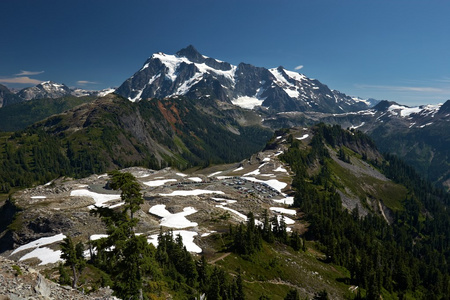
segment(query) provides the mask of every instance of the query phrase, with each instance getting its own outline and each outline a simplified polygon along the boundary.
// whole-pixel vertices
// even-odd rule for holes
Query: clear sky
[[[202,54],[235,64],[242,62],[268,68],[282,66],[289,70],[295,70],[349,95],[365,98],[387,99],[411,106],[443,102],[450,98],[450,1],[427,0],[366,0],[270,0],[178,0],[126,0],[0,0],[0,83],[16,89],[34,85],[41,81],[50,80],[72,86],[95,90],[119,85],[140,68],[148,57],[159,51],[172,54],[191,44]]]

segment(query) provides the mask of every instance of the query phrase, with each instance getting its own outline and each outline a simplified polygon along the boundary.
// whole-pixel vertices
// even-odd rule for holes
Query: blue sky
[[[15,88],[21,88],[49,80],[83,88],[96,90],[112,86],[118,86],[140,68],[152,53],[160,51],[171,54],[191,44],[202,54],[235,64],[242,62],[268,68],[280,66],[302,73],[348,95],[366,98],[387,99],[411,106],[416,105],[443,102],[450,98],[450,1],[379,0],[375,1],[301,0],[248,0],[170,1],[136,0],[121,1],[111,0],[0,0],[1,19],[0,83]]]

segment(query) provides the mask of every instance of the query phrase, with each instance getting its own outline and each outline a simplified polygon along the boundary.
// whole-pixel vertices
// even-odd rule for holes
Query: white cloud
[[[356,85],[356,87],[363,89],[376,89],[392,91],[409,92],[414,92],[435,93],[449,93],[449,90],[447,89],[435,87],[431,87],[411,86],[398,86],[376,85]]]
[[[305,66],[301,65],[299,65],[295,67],[295,70],[299,70],[303,68]]]
[[[77,84],[80,85],[85,85],[94,84],[98,84],[98,82],[88,81],[84,80],[81,80],[77,81]]]
[[[14,75],[17,76],[29,76],[36,75],[44,73],[44,71],[29,71],[21,70],[20,73]]]
[[[42,82],[41,80],[38,80],[30,78],[26,76],[22,77],[18,77],[6,78],[0,78],[0,82],[4,83],[8,83],[25,84],[32,84],[36,85]]]

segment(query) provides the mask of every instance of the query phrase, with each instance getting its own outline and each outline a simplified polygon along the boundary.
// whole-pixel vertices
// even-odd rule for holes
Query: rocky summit
[[[309,78],[302,74],[290,71],[282,67],[267,69],[240,62],[238,66],[202,55],[193,46],[189,46],[172,55],[163,53],[156,53],[151,56],[138,71],[121,85],[116,92],[134,102],[150,98],[164,98],[179,95],[184,95],[191,98],[200,98],[209,97],[240,106],[246,108],[252,108],[260,106],[277,111],[314,111],[339,113],[359,110],[368,108],[368,103],[331,89],[317,80]]]

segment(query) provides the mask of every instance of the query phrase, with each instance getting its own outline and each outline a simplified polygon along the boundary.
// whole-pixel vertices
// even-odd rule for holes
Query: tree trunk
[[[77,272],[75,266],[76,265],[72,265],[73,277],[72,288],[76,289],[77,287],[77,283],[78,279]]]

